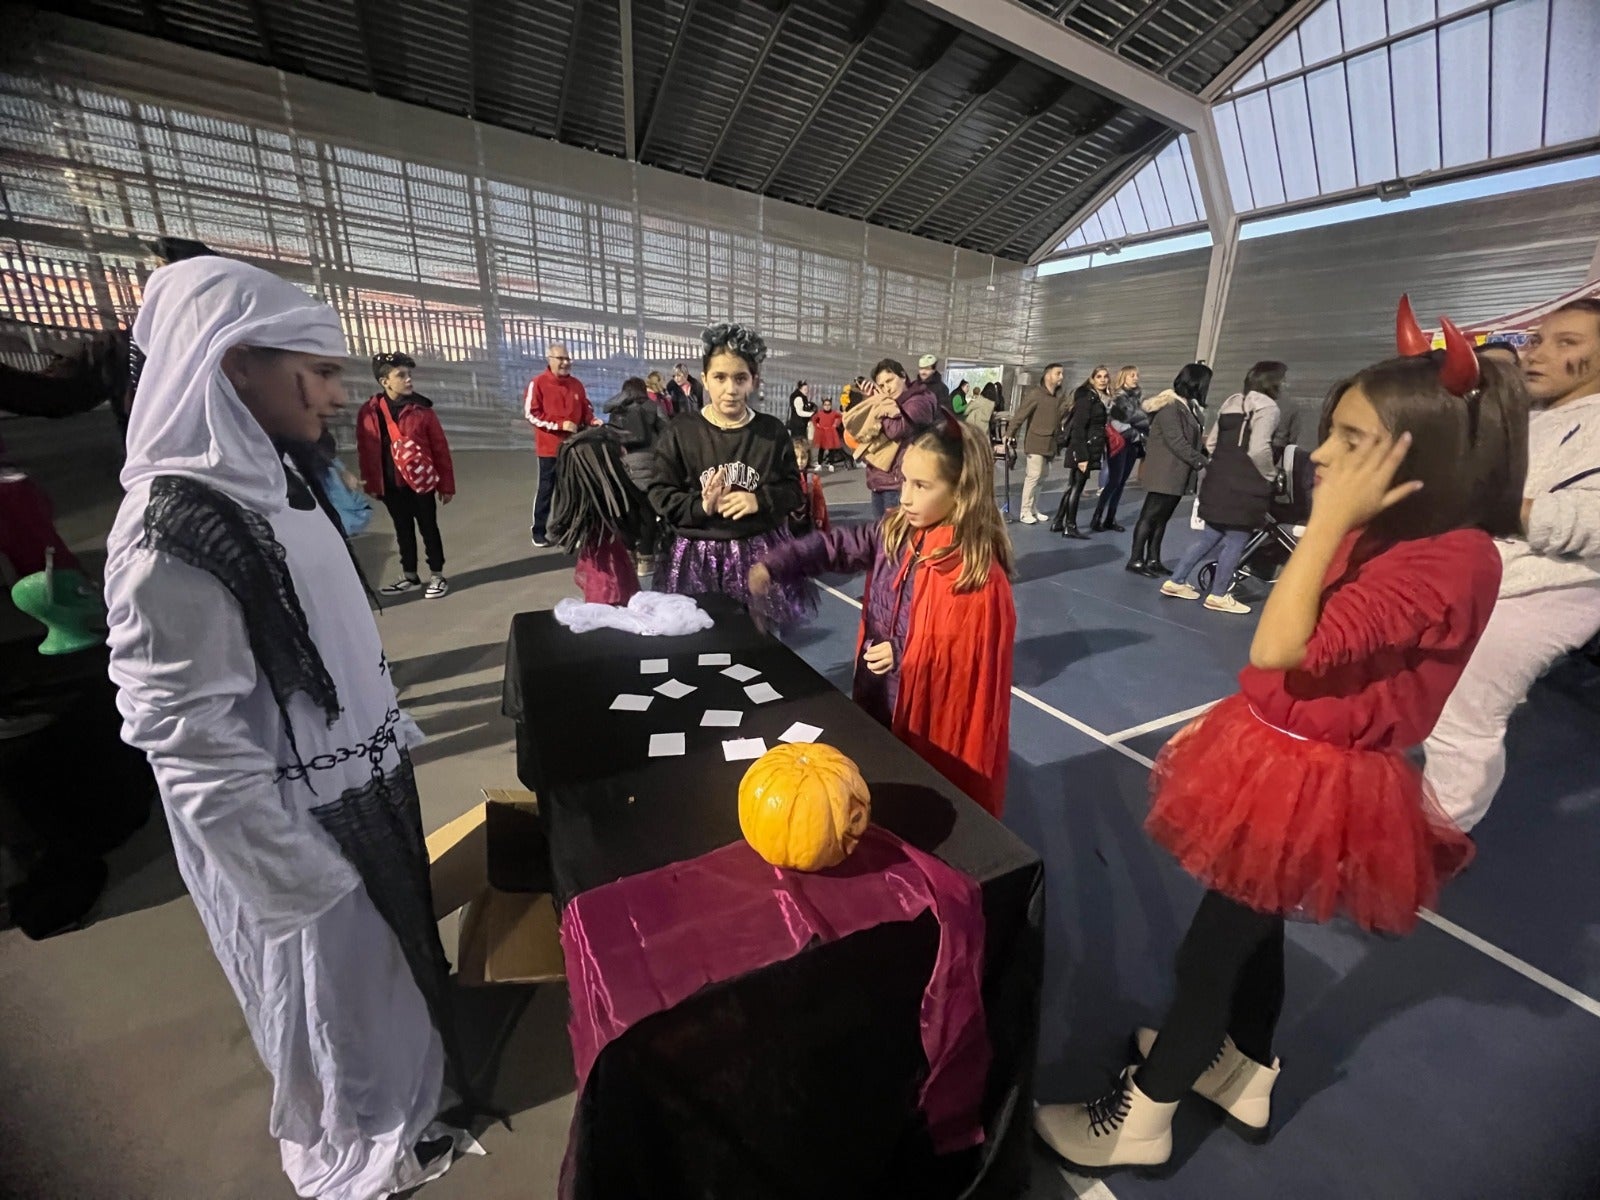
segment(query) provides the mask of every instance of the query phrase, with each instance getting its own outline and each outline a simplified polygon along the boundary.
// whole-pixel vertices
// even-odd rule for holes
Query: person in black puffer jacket
[[[637,544],[637,568],[641,575],[648,574],[652,568],[660,524],[647,500],[649,488],[654,479],[655,445],[667,423],[660,406],[650,398],[645,381],[635,376],[624,380],[621,391],[605,405],[609,427],[620,435],[624,451],[624,467],[630,479],[641,492],[640,509],[651,516],[647,528]]]
[[[1068,538],[1078,540],[1087,539],[1077,526],[1078,512],[1084,490],[1092,472],[1098,469],[1105,448],[1105,428],[1108,412],[1110,377],[1107,366],[1098,365],[1074,394],[1072,405],[1063,423],[1062,440],[1069,482],[1050,528]]]
[[[1142,391],[1137,367],[1129,365],[1121,368],[1108,410],[1109,424],[1123,440],[1122,449],[1115,454],[1108,452],[1101,473],[1101,489],[1091,526],[1091,532],[1125,532],[1124,528],[1116,523],[1117,511],[1125,486],[1137,463],[1144,455],[1150,422],[1141,405]]]

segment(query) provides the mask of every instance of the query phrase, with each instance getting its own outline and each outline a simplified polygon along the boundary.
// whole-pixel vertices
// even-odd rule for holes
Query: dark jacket
[[[1028,387],[1009,427],[1009,433],[1014,437],[1026,425],[1022,446],[1023,453],[1054,457],[1058,448],[1058,434],[1068,400],[1068,394],[1060,388],[1053,394],[1037,383]]]
[[[789,412],[787,416],[787,424],[791,437],[802,438],[808,437],[811,418],[818,412],[816,404],[797,389],[789,396]]]
[[[1066,461],[1070,467],[1086,462],[1090,470],[1097,469],[1104,454],[1107,410],[1099,392],[1086,383],[1079,387],[1073,395],[1071,412],[1064,425]]]
[[[1200,419],[1191,406],[1174,391],[1169,389],[1150,398],[1143,406],[1149,429],[1141,482],[1148,493],[1181,496],[1193,491],[1197,474],[1206,464],[1207,458],[1203,448],[1204,430]]]
[[[950,391],[940,372],[936,371],[925,381],[925,385],[935,396],[941,405],[948,406]],[[913,384],[921,382],[920,377],[912,380]]]
[[[933,424],[939,415],[941,405],[933,391],[918,379],[912,379],[898,401],[898,414],[884,418],[881,424],[881,433],[899,445],[892,468],[887,471],[868,465],[866,486],[873,492],[898,491],[904,481],[901,466],[906,450],[917,435]]]
[[[619,435],[624,451],[624,465],[630,478],[641,490],[648,490],[653,477],[654,445],[668,425],[659,405],[647,395],[620,393],[606,404],[605,411],[608,415],[608,426]]]
[[[1214,528],[1254,530],[1264,522],[1273,495],[1276,472],[1269,443],[1280,415],[1275,401],[1263,394],[1254,392],[1231,396],[1219,411],[1219,419],[1206,440],[1213,454],[1200,488],[1199,507],[1200,517]]]
[[[666,392],[672,403],[674,416],[699,411],[703,406],[703,388],[699,380],[692,376],[687,376],[688,388],[681,388],[674,379],[666,384]]]

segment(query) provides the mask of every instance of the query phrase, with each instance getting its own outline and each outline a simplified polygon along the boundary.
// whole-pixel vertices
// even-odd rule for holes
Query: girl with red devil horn
[[[1340,913],[1371,931],[1407,933],[1444,880],[1471,860],[1472,843],[1437,809],[1405,752],[1426,739],[1490,617],[1502,572],[1494,538],[1516,531],[1527,458],[1527,398],[1514,372],[1478,358],[1460,329],[1444,320],[1445,349],[1433,351],[1404,299],[1397,324],[1399,354],[1336,384],[1324,409],[1312,515],[1263,612],[1238,694],[1215,707],[1171,740],[1154,767],[1148,832],[1208,889],[1177,954],[1175,998],[1161,1029],[1137,1031],[1138,1057],[1107,1096],[1088,1104],[1044,1106],[1036,1115],[1036,1129],[1066,1160],[1090,1168],[1166,1162],[1176,1105],[1192,1091],[1221,1109],[1247,1133],[1266,1135],[1278,1064],[1271,1041],[1284,996],[1284,918],[1293,915],[1323,922]]]

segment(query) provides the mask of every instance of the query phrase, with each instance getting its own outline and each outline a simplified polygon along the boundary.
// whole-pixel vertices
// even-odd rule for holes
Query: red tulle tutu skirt
[[[1341,913],[1369,930],[1404,934],[1415,926],[1417,908],[1434,904],[1440,885],[1471,861],[1475,846],[1434,804],[1416,767],[1399,754],[1342,747],[1292,736],[1257,717],[1243,695],[1228,698],[1180,732],[1161,752],[1151,777],[1153,803],[1146,830],[1204,885],[1258,911],[1304,916],[1323,921]]]

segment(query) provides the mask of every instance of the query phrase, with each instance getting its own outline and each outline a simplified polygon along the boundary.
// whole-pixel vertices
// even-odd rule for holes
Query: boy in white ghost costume
[[[1600,299],[1580,299],[1548,314],[1524,351],[1523,370],[1534,405],[1530,421],[1528,472],[1523,509],[1525,537],[1500,543],[1504,567],[1497,605],[1466,669],[1426,744],[1426,777],[1444,811],[1463,829],[1471,829],[1487,812],[1506,771],[1504,740],[1509,720],[1539,677],[1564,655],[1588,642],[1600,629]]]
[[[268,1129],[280,1142],[283,1167],[299,1195],[327,1200],[375,1200],[415,1186],[446,1171],[456,1148],[477,1150],[466,1136],[435,1122],[445,1090],[448,968],[433,920],[420,813],[408,751],[422,736],[399,707],[362,581],[328,507],[294,464],[345,402],[340,373],[347,348],[335,313],[283,280],[245,264],[212,256],[164,267],[152,276],[132,334],[148,358],[128,432],[123,501],[108,544],[107,582],[112,678],[119,688],[125,740],[146,752],[156,775],[181,871],[274,1085]]]

